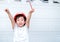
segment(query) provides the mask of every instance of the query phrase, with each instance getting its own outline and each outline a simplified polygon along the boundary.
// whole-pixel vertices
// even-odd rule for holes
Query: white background
[[[60,40],[60,4],[54,3],[53,4],[53,0],[49,0],[49,3],[45,3],[41,1],[37,0],[36,0],[32,2],[31,2],[33,7],[35,10],[35,11],[32,15],[32,17],[30,23],[30,30],[29,28],[30,34],[29,32],[30,36],[30,42],[60,42],[59,38]],[[12,28],[11,23],[6,12],[4,11],[7,7],[9,9],[13,17],[14,17],[15,14],[20,12],[24,12],[26,16],[27,16],[30,9],[29,3],[28,2],[24,2],[27,0],[23,0],[20,2],[17,1],[17,2],[13,0],[2,0],[4,1],[0,1],[0,42],[12,42],[13,35],[13,31]],[[58,1],[60,2],[60,0],[55,0]]]

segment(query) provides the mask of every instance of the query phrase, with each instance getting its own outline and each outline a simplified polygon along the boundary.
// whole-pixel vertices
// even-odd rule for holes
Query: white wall
[[[35,11],[32,16],[30,24],[30,41],[33,42],[60,42],[60,39],[59,41],[60,37],[60,4],[58,4],[50,3],[54,0],[49,0],[49,3],[44,3],[38,0],[37,0],[33,2],[32,1],[32,5],[35,9]],[[4,10],[6,8],[8,8],[10,11],[13,17],[17,12],[23,12],[27,14],[25,15],[27,15],[30,9],[29,3],[24,2],[27,0],[22,0],[22,2],[14,2],[14,0],[9,0],[11,1],[7,0],[9,1],[5,0],[4,1],[0,1],[0,40],[1,42],[5,42],[5,41],[8,42],[10,41],[11,42],[12,40],[13,31],[11,25],[11,23],[7,15]],[[60,0],[58,0],[58,1],[59,1]],[[5,36],[4,37],[4,35],[5,35]],[[3,40],[4,40],[4,41],[3,41]]]

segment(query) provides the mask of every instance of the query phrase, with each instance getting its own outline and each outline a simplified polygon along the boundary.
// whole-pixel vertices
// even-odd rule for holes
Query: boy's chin
[[[19,27],[23,27],[23,25],[19,25]]]

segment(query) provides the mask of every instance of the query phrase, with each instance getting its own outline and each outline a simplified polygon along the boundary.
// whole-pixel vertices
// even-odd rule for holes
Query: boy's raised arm
[[[11,20],[12,28],[14,29],[15,22],[14,19],[11,14],[9,10],[7,9],[5,9],[5,11],[8,15],[10,20]]]
[[[26,24],[29,29],[30,20],[32,15],[32,14],[34,11],[34,9],[31,9],[28,14]]]

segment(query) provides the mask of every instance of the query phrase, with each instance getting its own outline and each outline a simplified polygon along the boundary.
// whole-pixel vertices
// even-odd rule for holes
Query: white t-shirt
[[[28,31],[28,29],[26,25],[22,27],[18,27],[15,23],[14,31],[14,35],[13,42],[29,42]]]

